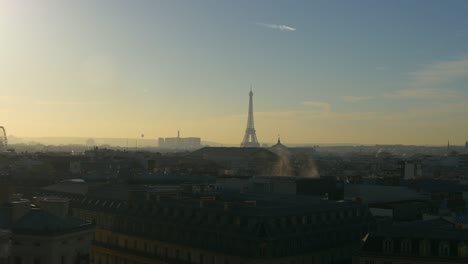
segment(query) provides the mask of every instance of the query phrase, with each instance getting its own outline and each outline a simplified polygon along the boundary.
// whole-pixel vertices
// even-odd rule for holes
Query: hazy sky
[[[256,129],[260,142],[274,142],[280,133],[284,143],[360,143],[445,144],[449,138],[452,144],[462,144],[468,136],[468,0],[435,1],[339,0],[310,1],[196,1],[40,0],[0,0],[0,125],[6,126],[8,134],[20,136],[136,137],[142,133],[151,138],[174,136],[179,128],[182,136],[200,136],[205,140],[231,144],[240,144],[246,127],[249,86],[253,85]]]

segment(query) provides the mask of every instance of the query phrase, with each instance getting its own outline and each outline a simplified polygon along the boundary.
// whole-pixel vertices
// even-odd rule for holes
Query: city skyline
[[[187,135],[196,136],[208,141],[238,145],[244,135],[247,112],[247,95],[251,83],[255,94],[255,122],[257,134],[261,142],[275,142],[279,133],[287,144],[323,144],[344,143],[367,144],[443,145],[448,139],[455,145],[462,145],[468,138],[468,34],[463,27],[468,21],[464,13],[468,6],[465,1],[451,1],[449,5],[439,1],[391,2],[387,1],[362,1],[350,3],[344,1],[240,2],[219,1],[215,2],[147,1],[132,3],[125,1],[0,1],[0,125],[16,137],[136,138],[144,132],[146,138],[167,137],[180,129]]]

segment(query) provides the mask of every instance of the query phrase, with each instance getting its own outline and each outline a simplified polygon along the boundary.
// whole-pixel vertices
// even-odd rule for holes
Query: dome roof
[[[281,140],[279,136],[278,139],[277,144],[276,144],[271,147],[271,151],[277,154],[278,155],[288,155],[290,154],[289,150],[286,146],[281,143]]]

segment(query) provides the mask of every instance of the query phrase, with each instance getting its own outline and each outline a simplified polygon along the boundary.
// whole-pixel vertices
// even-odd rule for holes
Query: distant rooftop
[[[17,234],[40,235],[54,235],[77,231],[85,230],[92,228],[92,224],[75,218],[64,218],[51,214],[40,209],[31,209],[27,214],[20,218],[17,222],[12,225],[12,229],[13,233]]]

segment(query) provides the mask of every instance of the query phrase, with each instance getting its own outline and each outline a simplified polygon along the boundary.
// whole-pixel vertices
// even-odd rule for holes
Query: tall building
[[[7,137],[5,129],[3,126],[0,126],[0,152],[6,151],[7,149]]]
[[[253,110],[253,94],[252,90],[250,90],[249,97],[249,104],[248,119],[247,126],[243,140],[241,144],[241,147],[260,147],[260,145],[257,139],[256,132],[254,125]]]
[[[202,147],[201,142],[201,138],[197,137],[190,137],[184,138],[180,137],[180,131],[178,131],[177,136],[178,137],[160,138],[159,137],[158,142],[159,148],[168,149],[189,150],[197,149]]]

